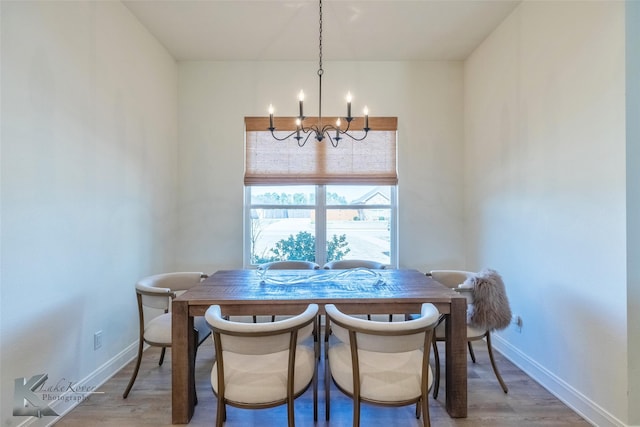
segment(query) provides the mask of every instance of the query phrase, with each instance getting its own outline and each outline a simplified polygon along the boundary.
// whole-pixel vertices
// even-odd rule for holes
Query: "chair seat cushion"
[[[393,402],[414,399],[421,396],[421,381],[423,352],[419,350],[400,353],[381,353],[359,350],[361,386],[361,397],[372,400],[383,402]],[[340,342],[328,348],[329,362],[331,374],[337,385],[348,393],[353,394],[350,345]],[[431,388],[433,377],[429,366],[427,387]]]
[[[479,328],[474,327],[470,325],[467,325],[467,339],[473,339],[481,337],[485,335],[486,330]],[[445,322],[441,322],[435,329],[435,335],[437,339],[444,339],[446,336],[445,326]]]
[[[153,344],[166,344],[167,346],[171,346],[172,338],[171,317],[171,313],[164,313],[154,318],[147,323],[144,332],[144,340]],[[198,330],[198,343],[209,334],[210,330],[203,316],[194,317],[194,328]]]
[[[225,376],[225,399],[234,402],[251,404],[281,401],[287,397],[287,384],[288,350],[270,354],[248,355],[225,351],[223,356]],[[314,376],[316,360],[313,349],[305,345],[298,345],[296,352],[294,390],[294,394],[301,392],[310,384]],[[211,375],[211,382],[214,392],[218,395],[218,375],[216,362],[213,367]]]
[[[144,340],[154,344],[162,344],[171,345],[171,313],[166,313],[158,316],[149,321],[145,327],[144,334]]]

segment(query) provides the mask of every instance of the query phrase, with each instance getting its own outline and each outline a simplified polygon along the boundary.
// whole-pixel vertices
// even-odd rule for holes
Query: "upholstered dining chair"
[[[160,356],[159,365],[163,364],[166,348],[171,346],[172,340],[171,315],[171,301],[177,296],[198,284],[207,276],[201,272],[172,272],[145,277],[137,282],[135,287],[139,317],[139,343],[136,364],[131,378],[122,397],[127,398],[136,379],[140,366],[145,343],[151,346],[162,347]],[[203,316],[194,317],[194,335],[198,347],[209,335],[210,331]],[[195,397],[195,387],[193,391]]]
[[[376,261],[357,259],[349,259],[347,260],[336,260],[328,262],[322,267],[325,269],[348,269],[357,268],[380,269],[385,269],[386,265],[382,263]]]
[[[291,260],[286,260],[284,261],[274,261],[267,263],[262,264],[258,266],[258,269],[267,270],[271,269],[273,270],[277,269],[282,270],[298,270],[296,269],[305,270],[316,270],[321,267],[317,264],[311,261]]]
[[[205,317],[211,329],[217,357],[211,373],[211,385],[218,400],[217,405],[216,426],[221,427],[226,419],[226,405],[250,409],[268,408],[286,404],[288,411],[288,426],[293,427],[295,423],[294,408],[294,400],[301,395],[313,384],[313,402],[314,420],[317,420],[317,358],[319,354],[319,345],[316,339],[318,304],[310,304],[304,312],[281,321],[261,323],[249,323],[229,321],[222,316],[220,306],[216,305],[209,307],[205,313]]]
[[[504,286],[500,277],[492,270],[486,270],[480,273],[458,270],[433,270],[428,273],[432,278],[440,283],[461,293],[467,300],[468,305],[467,338],[469,353],[473,363],[477,363],[471,342],[485,339],[491,365],[498,381],[504,393],[508,393],[508,388],[500,374],[495,361],[491,341],[491,331],[496,328],[493,324],[481,326],[473,323],[469,315],[475,308],[475,285],[478,280],[483,280],[488,274],[492,280],[500,280],[497,285],[489,284],[489,286],[495,286],[502,288],[499,293],[494,293],[500,298],[505,300],[500,303],[493,301],[491,305],[503,311],[500,315],[504,320],[499,328],[508,326],[511,316],[511,312],[504,294]],[[437,342],[446,340],[445,325],[443,321],[436,329],[433,343],[435,367],[435,381],[433,391],[433,398],[437,399],[439,387],[440,373],[440,363]]]
[[[420,318],[398,322],[383,322],[371,321],[346,315],[331,303],[325,306],[327,321],[331,323],[334,337],[325,348],[325,404],[326,420],[330,419],[330,378],[340,391],[353,399],[353,426],[358,427],[360,423],[360,410],[361,402],[390,406],[400,406],[416,404],[416,417],[422,416],[424,426],[430,426],[428,395],[433,382],[429,358],[434,329],[440,317],[438,310],[433,304],[425,303],[422,307]]]

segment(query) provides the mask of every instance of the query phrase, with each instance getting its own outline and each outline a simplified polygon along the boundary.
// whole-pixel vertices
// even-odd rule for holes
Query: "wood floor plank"
[[[468,417],[464,419],[451,419],[445,410],[443,380],[438,400],[430,399],[431,422],[434,427],[464,426],[483,427],[543,426],[548,427],[581,427],[592,425],[584,420],[498,353],[496,357],[499,368],[509,388],[509,394],[503,393],[492,371],[484,342],[474,343],[477,360],[476,365],[469,361],[468,380]],[[59,420],[56,427],[171,427],[171,353],[169,349],[163,366],[158,366],[159,350],[151,347],[145,353],[138,377],[128,398],[123,400],[122,395],[133,369],[133,362],[126,366],[99,389],[103,394],[93,395]],[[190,427],[210,427],[215,424],[216,408],[216,399],[211,390],[210,377],[214,353],[210,339],[199,348],[196,366],[196,378],[198,401]],[[418,427],[423,423],[415,418],[415,407],[386,408],[363,404],[361,426],[387,427],[389,426]],[[276,427],[286,425],[286,406],[262,410],[245,410],[228,407],[226,427],[245,427],[249,426]],[[324,421],[324,389],[322,363],[320,363],[319,400],[319,418],[316,427],[334,426],[341,427],[351,426],[352,401],[331,386],[331,421]],[[296,422],[297,426],[313,426],[312,405],[312,393],[310,389],[295,402]]]

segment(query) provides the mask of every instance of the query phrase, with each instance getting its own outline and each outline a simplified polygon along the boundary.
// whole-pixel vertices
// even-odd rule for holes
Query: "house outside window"
[[[305,260],[315,262],[322,266],[325,262],[342,259],[366,259],[380,262],[397,268],[397,184],[395,157],[396,119],[392,118],[392,126],[388,125],[388,118],[362,142],[342,141],[337,149],[327,143],[312,141],[300,148],[294,141],[278,142],[271,138],[264,118],[246,118],[244,240],[244,266],[249,267],[276,260]],[[376,119],[370,118],[371,127],[375,129]]]

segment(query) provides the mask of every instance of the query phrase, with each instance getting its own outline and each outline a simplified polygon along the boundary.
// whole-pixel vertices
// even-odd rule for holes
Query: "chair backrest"
[[[211,383],[213,391],[217,398],[217,412],[216,425],[222,427],[226,404],[244,408],[264,408],[287,404],[288,426],[294,426],[294,409],[293,400],[304,392],[310,384],[314,382],[314,416],[317,417],[316,372],[319,355],[317,335],[318,304],[310,304],[302,313],[279,321],[260,323],[243,323],[223,319],[220,306],[216,305],[210,306],[205,313],[205,319],[211,329],[215,348],[216,359],[211,372]]]
[[[310,261],[288,260],[286,261],[275,261],[259,265],[257,269],[266,270],[277,270],[275,269],[284,270],[293,270],[297,269],[304,270],[316,270],[320,268],[318,264]]]
[[[142,306],[155,309],[166,310],[170,309],[171,299],[198,284],[206,275],[201,272],[172,272],[149,276],[139,280],[135,285],[136,291],[139,296]]]
[[[297,315],[279,321],[260,323],[251,323],[237,322],[225,319],[222,315],[220,306],[216,305],[210,306],[205,313],[205,318],[213,333],[217,354],[221,355],[223,351],[227,351],[239,354],[257,355],[274,353],[293,348],[296,344],[305,340],[312,335],[316,327],[318,304],[310,304],[305,311]],[[295,334],[295,339],[292,339],[292,334]]]
[[[431,333],[437,324],[441,314],[433,304],[427,303],[422,305],[420,318],[413,320],[394,322],[380,322],[367,320],[350,316],[343,313],[333,304],[325,305],[325,312],[331,324],[331,331],[341,342],[355,344],[361,350],[383,353],[397,353],[423,349],[427,345],[427,352],[431,339]],[[356,344],[352,342],[351,337],[355,337]]]
[[[446,286],[450,288],[457,288],[461,284],[469,277],[477,273],[472,272],[460,270],[431,270],[430,274],[433,279]]]
[[[350,269],[357,268],[380,269],[386,269],[386,265],[382,263],[374,261],[368,260],[352,259],[347,260],[337,260],[326,263],[323,268],[326,269]]]
[[[468,304],[474,304],[474,294],[472,288],[459,288],[467,279],[476,275],[475,272],[460,270],[431,270],[430,274],[433,279],[450,288],[455,289],[463,295],[467,300]]]

